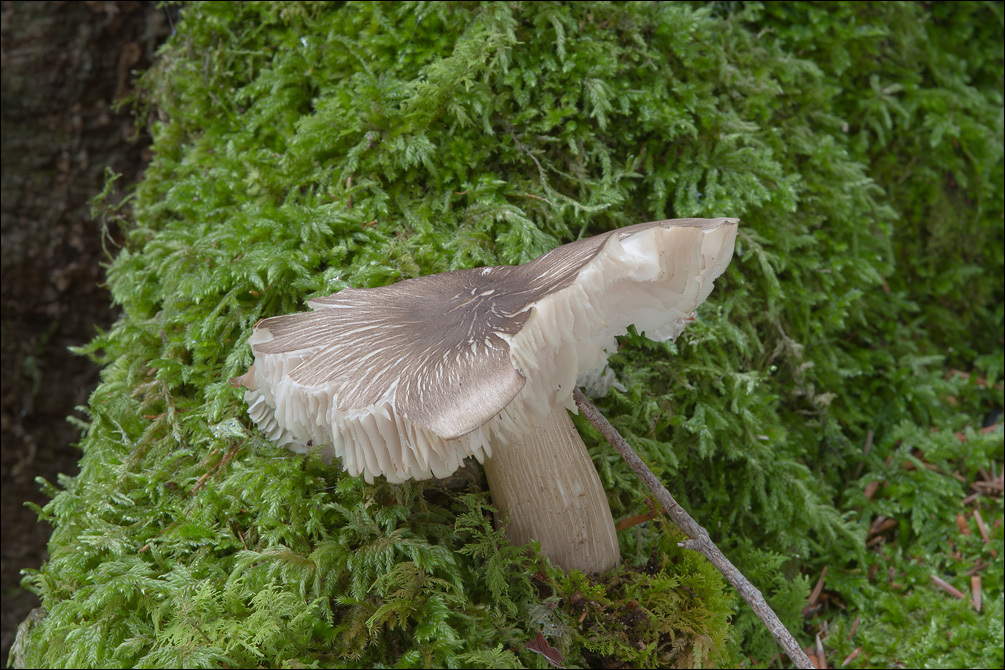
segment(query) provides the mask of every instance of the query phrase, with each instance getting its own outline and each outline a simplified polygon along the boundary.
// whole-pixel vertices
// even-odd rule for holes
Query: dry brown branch
[[[596,407],[577,388],[574,392],[574,398],[581,412],[612,445],[663,506],[672,520],[690,539],[680,543],[682,547],[696,551],[706,557],[724,576],[750,606],[795,665],[800,668],[813,668],[811,661],[770,607],[759,590],[728,560],[711,539],[707,531],[676,503],[673,497],[660,481]]]

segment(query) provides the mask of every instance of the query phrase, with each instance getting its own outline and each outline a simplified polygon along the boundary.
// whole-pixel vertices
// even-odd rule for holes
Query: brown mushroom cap
[[[236,382],[245,385],[250,415],[270,439],[302,452],[316,445],[341,458],[348,473],[368,479],[382,474],[391,482],[449,476],[468,455],[483,461],[493,447],[523,436],[557,404],[573,408],[572,393],[578,375],[606,362],[608,352],[630,323],[654,341],[676,338],[731,260],[737,219],[684,219],[637,224],[562,246],[524,265],[488,267],[447,272],[371,289],[346,289],[337,294],[308,301],[314,311],[268,318],[257,324],[250,340],[256,363]]]

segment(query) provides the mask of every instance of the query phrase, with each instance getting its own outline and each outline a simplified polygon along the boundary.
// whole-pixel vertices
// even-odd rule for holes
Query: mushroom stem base
[[[494,447],[484,466],[494,505],[499,512],[496,521],[497,527],[507,522],[506,533],[513,545],[522,545],[537,539],[543,553],[554,563],[567,570],[576,569],[588,573],[609,570],[620,562],[620,554],[615,526],[604,489],[586,448],[564,407],[558,406],[551,415],[522,441]]]

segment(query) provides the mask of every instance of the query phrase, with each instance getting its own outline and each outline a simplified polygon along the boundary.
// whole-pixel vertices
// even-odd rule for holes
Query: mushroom
[[[616,566],[620,556],[614,523],[602,483],[566,410],[577,411],[572,395],[579,376],[604,367],[615,340],[631,324],[652,340],[676,339],[732,258],[737,218],[667,220],[634,225],[563,245],[523,265],[487,267],[446,272],[372,289],[347,288],[337,294],[307,301],[313,311],[263,319],[248,340],[256,359],[246,374],[231,381],[245,387],[250,416],[270,440],[298,452],[320,449],[326,457],[339,457],[345,470],[370,482],[381,474],[391,483],[451,475],[470,455],[484,465],[493,503],[516,546],[537,539],[544,554],[561,567],[595,573]]]

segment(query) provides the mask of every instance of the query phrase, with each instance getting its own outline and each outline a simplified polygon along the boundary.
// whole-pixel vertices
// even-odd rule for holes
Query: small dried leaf
[[[560,652],[555,648],[549,645],[545,637],[539,632],[534,640],[526,643],[526,648],[536,653],[540,654],[553,666],[557,668],[564,668],[563,663],[564,659]]]

